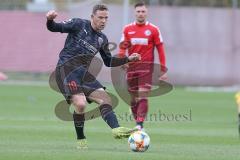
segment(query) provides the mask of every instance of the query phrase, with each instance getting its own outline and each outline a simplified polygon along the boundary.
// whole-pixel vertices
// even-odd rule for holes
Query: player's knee
[[[84,112],[85,106],[86,108],[86,102],[87,104],[85,96],[79,95],[74,95],[72,98],[72,104],[74,105],[75,109],[75,111],[79,113]]]
[[[86,104],[86,102],[84,101],[79,101],[76,103],[74,104],[79,108],[85,108]]]
[[[78,113],[83,113],[86,107],[86,102],[80,101],[74,104],[75,108],[75,111]]]
[[[101,99],[100,97],[101,101],[100,99],[100,104],[107,104],[111,105],[112,103],[111,97],[104,91],[102,91],[101,93],[100,91],[100,95]]]
[[[109,95],[105,95],[107,96],[104,96],[102,100],[104,100],[102,102],[103,104],[107,104],[111,105],[112,104],[111,97]]]

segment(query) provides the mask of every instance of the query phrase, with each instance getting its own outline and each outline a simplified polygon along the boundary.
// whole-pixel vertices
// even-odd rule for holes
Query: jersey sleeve
[[[159,44],[163,43],[163,39],[159,28],[154,28],[154,30],[153,34],[154,32],[153,37],[154,43],[155,45],[159,45]]]
[[[127,57],[117,58],[119,57],[114,57],[112,56],[110,51],[109,48],[109,44],[107,38],[104,38],[104,41],[100,50],[99,51],[100,54],[103,60],[105,65],[108,67],[113,67],[120,66],[124,64],[128,63],[128,59]]]
[[[161,71],[166,72],[166,59],[164,47],[163,43],[161,43],[157,45],[156,46],[158,53],[159,57],[159,61],[161,65],[160,67]]]
[[[155,27],[157,28],[154,28],[154,36],[153,34],[154,43],[157,49],[159,57],[159,61],[161,65],[160,67],[161,71],[166,72],[166,58],[164,46],[163,41],[163,39],[160,31],[159,28]]]
[[[70,19],[66,21],[63,21],[59,23],[57,23],[53,20],[47,20],[47,27],[49,31],[54,32],[69,33],[77,31],[80,29],[81,29],[81,19],[75,18],[74,19]]]
[[[120,57],[125,57],[126,55],[126,51],[129,47],[131,44],[129,39],[127,35],[127,31],[125,27],[123,30],[123,31],[119,46],[119,50],[118,55]]]

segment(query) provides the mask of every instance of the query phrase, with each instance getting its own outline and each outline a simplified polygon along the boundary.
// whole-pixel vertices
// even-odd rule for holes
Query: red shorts
[[[139,88],[151,89],[152,83],[153,65],[153,63],[133,63],[135,64],[130,64],[128,69],[127,72],[127,78],[128,88],[129,92],[134,92],[139,90]]]

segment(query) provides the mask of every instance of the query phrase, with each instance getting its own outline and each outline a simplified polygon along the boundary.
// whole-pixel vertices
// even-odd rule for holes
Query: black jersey
[[[59,56],[58,66],[59,65],[63,65],[64,63],[69,61],[75,57],[78,57],[82,55],[85,57],[89,57],[84,60],[89,65],[90,65],[91,59],[99,52],[106,66],[111,67],[122,65],[128,62],[128,58],[127,57],[123,58],[120,58],[112,57],[108,46],[108,40],[106,36],[106,35],[101,32],[98,32],[93,29],[89,20],[86,20],[78,18],[74,18],[67,21],[64,21],[60,23],[57,23],[52,20],[48,20],[47,23],[47,27],[49,31],[55,32],[68,33],[67,39],[66,39],[64,47],[61,52]]]

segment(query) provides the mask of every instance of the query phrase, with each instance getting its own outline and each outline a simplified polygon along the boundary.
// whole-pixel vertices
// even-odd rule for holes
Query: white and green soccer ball
[[[142,131],[137,131],[133,133],[132,133],[128,139],[128,143],[131,150],[135,152],[144,152],[149,148],[150,142],[150,138],[147,133],[146,133]]]

